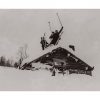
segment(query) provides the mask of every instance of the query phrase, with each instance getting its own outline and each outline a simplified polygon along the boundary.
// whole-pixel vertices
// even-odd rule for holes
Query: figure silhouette
[[[48,45],[48,43],[45,38],[45,33],[43,37],[41,37],[41,42],[40,42],[42,46],[42,50],[44,50]]]
[[[50,46],[51,44],[56,45],[56,44],[60,37],[60,33],[62,32],[63,28],[63,27],[59,30],[61,31],[55,30],[55,32],[52,32],[51,36],[49,38],[51,39]]]

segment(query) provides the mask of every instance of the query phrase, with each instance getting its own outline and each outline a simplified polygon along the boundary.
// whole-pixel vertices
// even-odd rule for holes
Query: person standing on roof
[[[48,45],[48,43],[45,38],[45,33],[43,37],[41,37],[41,42],[40,42],[42,46],[42,50],[44,50]]]
[[[40,41],[42,48],[43,51],[44,49],[44,41],[42,36],[41,38],[41,43]]]

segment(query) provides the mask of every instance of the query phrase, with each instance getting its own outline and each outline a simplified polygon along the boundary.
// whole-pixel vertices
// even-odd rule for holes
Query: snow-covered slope
[[[32,71],[20,70],[12,68],[6,68],[0,67],[0,90],[31,90],[29,91],[34,90],[100,90],[100,85],[99,85],[100,83],[99,78],[98,76],[94,76],[97,74],[93,74],[95,75],[91,77],[86,75],[78,75],[74,74],[70,75],[66,74],[64,76],[61,74],[56,75],[55,77],[51,76],[51,73],[49,71],[43,70]]]

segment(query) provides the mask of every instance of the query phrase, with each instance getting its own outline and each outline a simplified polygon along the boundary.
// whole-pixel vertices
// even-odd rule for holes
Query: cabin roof
[[[28,63],[39,62],[43,57],[44,59],[47,55],[51,55],[53,57],[53,53],[54,54],[58,53],[59,55],[61,52],[61,55],[58,56],[60,57],[56,58],[51,58],[54,59],[61,59],[58,61],[62,60],[62,57],[60,56],[63,54],[66,58],[67,54],[71,54],[69,55],[74,58],[79,60],[81,64],[82,62],[82,65],[89,66],[87,67],[91,69],[92,67],[83,61],[79,58],[77,57],[72,53],[66,49],[65,49],[61,47],[57,47],[59,48],[54,49],[50,52],[45,54],[34,60],[33,60],[30,62]]]

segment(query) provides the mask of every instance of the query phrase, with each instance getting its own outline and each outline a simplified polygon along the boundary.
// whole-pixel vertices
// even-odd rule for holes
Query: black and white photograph
[[[100,9],[0,9],[0,91],[100,91]]]

